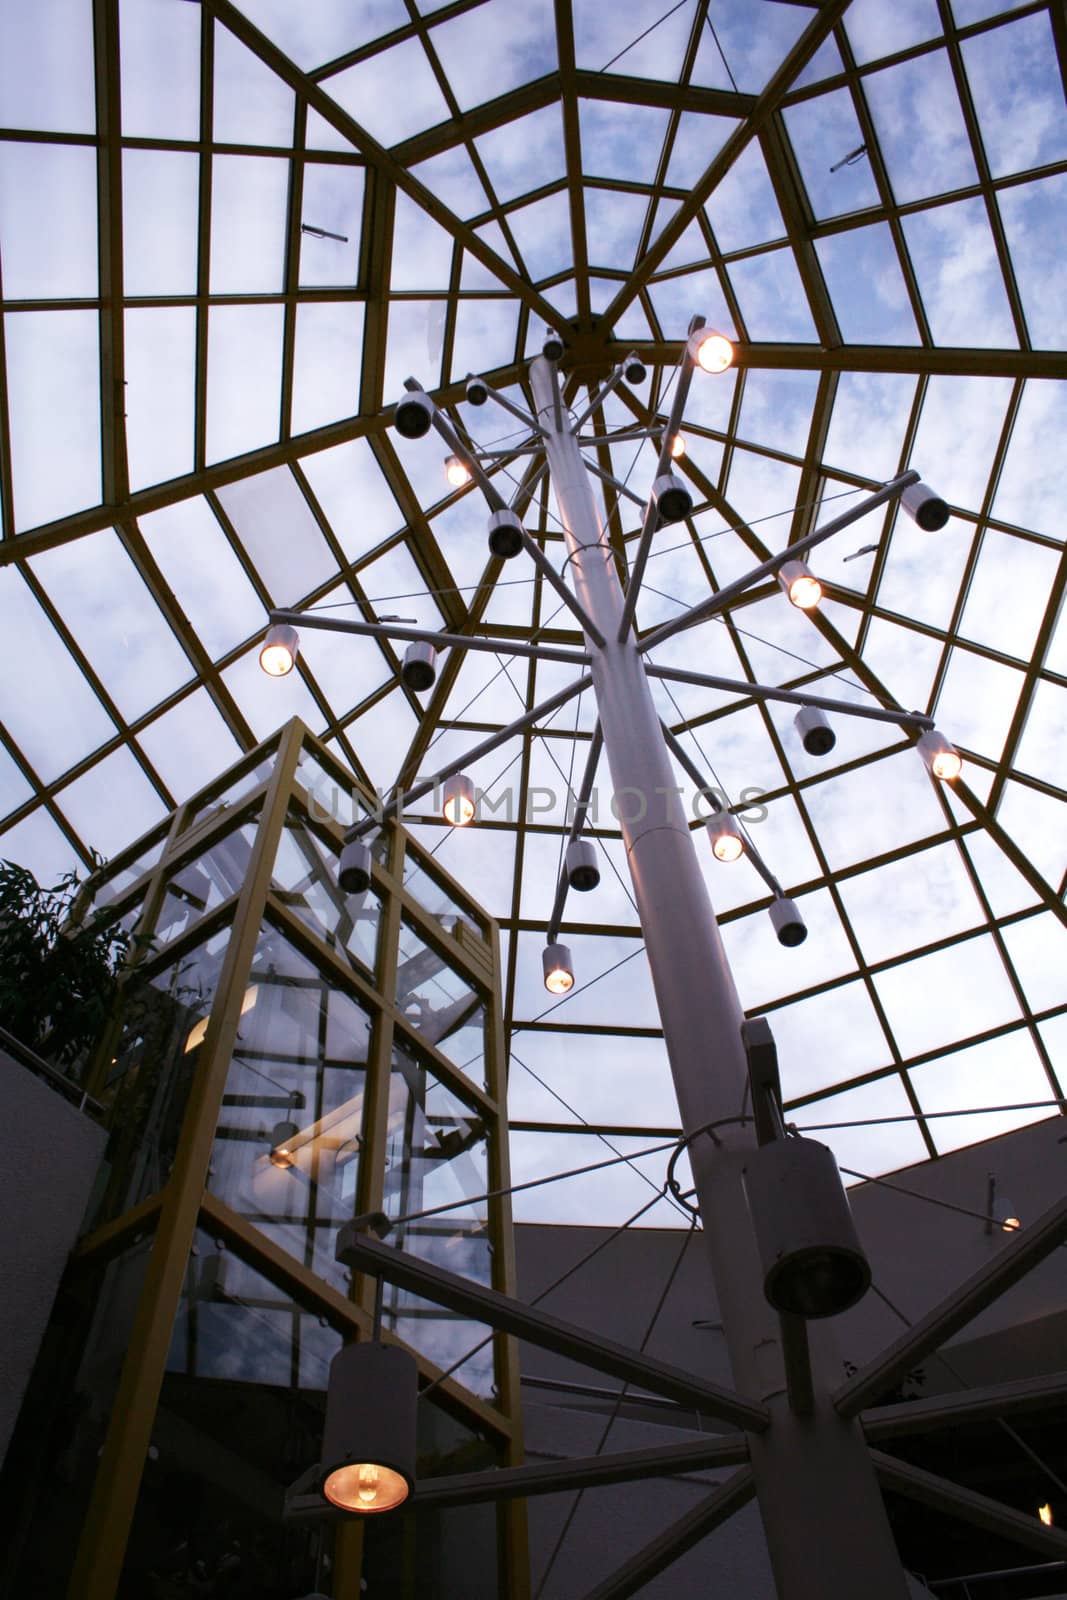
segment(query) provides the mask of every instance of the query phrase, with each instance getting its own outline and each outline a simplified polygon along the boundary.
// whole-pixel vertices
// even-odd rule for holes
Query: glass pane
[[[225,1203],[252,1220],[278,1244],[344,1293],[346,1269],[334,1259],[337,1226],[355,1213],[371,1020],[363,1008],[336,988],[277,931],[266,925],[260,935],[243,1002],[238,1036],[230,1066],[211,1158],[210,1187]]]
[[[168,877],[163,901],[154,929],[154,937],[158,943],[168,943],[186,932],[208,912],[224,900],[237,893],[245,881],[257,832],[255,822],[246,822],[212,845],[209,850],[172,871]]]
[[[397,978],[396,1001],[412,1031],[435,1046],[469,1077],[483,1087],[485,1082],[485,1008],[481,996],[465,979],[419,937],[405,920],[400,932],[400,957]]]
[[[92,10],[80,0],[36,0],[32,6],[18,5],[0,7],[0,103],[4,108],[4,123],[11,128],[92,133],[96,127]]]
[[[4,319],[6,350],[15,526],[20,532],[98,503],[101,495],[99,353],[99,317],[95,311],[54,310],[8,314]],[[55,471],[56,451],[62,451],[63,471]]]
[[[125,315],[126,425],[127,453],[131,486],[135,490],[191,471],[194,463],[194,378],[196,314],[192,307],[128,310]]]
[[[484,923],[471,909],[459,903],[426,867],[422,856],[409,848],[405,854],[403,883],[406,889],[425,910],[429,911],[447,933],[456,934],[459,924],[464,922],[480,937]]]
[[[317,935],[367,973],[374,972],[380,921],[380,901],[374,893],[346,894],[337,883],[338,858],[335,850],[293,814],[283,830],[273,872],[272,889],[277,898]]]
[[[212,307],[209,318],[208,384],[208,460],[213,462],[277,440],[279,428],[283,311],[280,305],[233,305]]]
[[[0,235],[3,241],[3,293],[9,299],[90,298],[98,293],[96,193],[96,155],[93,149],[78,146],[5,141],[0,151]]]
[[[302,224],[307,231],[302,233],[300,248],[300,286],[354,285],[358,274],[364,189],[364,173],[362,167],[308,161],[303,165]],[[342,239],[318,237],[313,229],[326,230],[331,234],[343,235]]]
[[[197,6],[173,5],[167,0],[120,0],[123,135],[197,140],[199,133],[200,107],[200,48],[201,14]]]

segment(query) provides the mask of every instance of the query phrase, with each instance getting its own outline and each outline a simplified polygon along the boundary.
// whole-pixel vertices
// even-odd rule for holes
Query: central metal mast
[[[715,1134],[695,1138],[688,1148],[735,1384],[765,1402],[773,1417],[768,1430],[750,1436],[752,1467],[780,1600],[903,1600],[908,1593],[867,1448],[857,1423],[841,1419],[829,1394],[842,1378],[841,1366],[824,1326],[811,1326],[812,1401],[802,1415],[789,1403],[782,1324],[764,1296],[759,1257],[743,1188],[744,1165],[757,1144],[751,1120],[739,1120],[746,1107],[748,1069],[741,1033],[743,1013],[689,829],[641,655],[631,629],[619,640],[625,599],[575,432],[560,401],[556,367],[541,356],[531,364],[532,388],[579,603],[601,637],[586,635],[600,722],[635,896],[683,1125],[690,1132],[717,1123]]]

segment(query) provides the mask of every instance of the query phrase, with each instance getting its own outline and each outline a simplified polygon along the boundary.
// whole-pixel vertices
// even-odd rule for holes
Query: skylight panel
[[[842,1076],[842,1063],[849,1076],[858,1076],[888,1066],[891,1059],[888,1045],[864,983],[854,981],[771,1010],[768,1014],[777,1046],[783,1093],[786,1102],[836,1086]],[[805,1120],[821,1120],[809,1112],[805,1112]]]
[[[329,121],[312,106],[308,106],[306,115],[305,146],[308,151],[336,151],[351,155],[355,153],[356,147]]]
[[[764,522],[757,534],[769,548],[777,549],[786,542],[791,514],[796,501],[800,477],[799,468],[756,455],[742,447],[734,451],[726,493],[726,497],[736,514],[750,524],[760,519],[773,519]]]
[[[831,1147],[840,1166],[875,1176],[927,1159],[928,1152],[899,1074],[891,1073],[872,1082],[844,1092],[821,1098],[796,1110],[795,1119],[798,1129],[818,1128],[814,1138]],[[825,1123],[861,1123],[872,1118],[871,1125],[826,1129]],[[880,1124],[874,1119],[894,1117],[902,1120]],[[842,1172],[846,1186],[859,1181]]]
[[[301,635],[300,655],[332,710],[335,719],[343,717],[364,700],[393,675],[382,649],[375,639],[306,628]],[[351,600],[347,587],[340,586],[324,596],[323,605]],[[359,618],[358,609],[336,613],[342,617]]]
[[[1020,1028],[1004,1036],[958,1051],[911,1069],[908,1075],[924,1111],[981,1111],[984,1107],[1050,1100],[1052,1092],[1048,1079],[1027,1031]],[[1021,1111],[937,1117],[928,1125],[937,1150],[942,1153],[994,1137],[1003,1132],[1040,1120],[1049,1112]]]
[[[709,325],[735,341],[738,336],[717,272],[710,269],[699,269],[693,273],[654,283],[649,288],[648,295],[662,335],[674,337],[677,329],[684,329],[695,312],[704,315]],[[720,396],[732,390],[732,374],[720,374],[709,384],[694,384],[686,411],[688,420],[711,426],[716,424],[706,420],[703,407],[710,402],[717,412],[722,403]]]
[[[490,0],[486,3],[432,27],[429,40],[443,67],[460,108],[464,110],[507,93],[558,68],[552,0],[527,0],[518,8],[509,0]]]
[[[125,389],[127,465],[133,491],[193,470],[196,330],[196,313],[192,307],[155,307],[125,311]]]
[[[1005,786],[1002,800],[997,813],[997,820],[1040,873],[1053,885],[1058,885],[1067,867],[1067,833],[1064,828],[1064,804],[1059,801],[1009,779]]]
[[[1061,1006],[1065,1003],[1062,977],[1067,961],[1067,930],[1053,913],[1047,911],[1004,929],[1005,944],[1031,1010],[1036,1012]]]
[[[965,843],[965,849],[972,862],[994,917],[1004,917],[1036,905],[1038,901],[1037,893],[1008,858],[996,840],[982,828],[968,834]],[[1059,802],[1047,801],[1050,807],[1057,807]]]
[[[200,44],[202,13],[198,5],[173,4],[170,0],[120,0],[122,132],[124,136],[197,140],[200,132]]]
[[[875,617],[868,628],[863,649],[863,658],[886,686],[898,704],[908,707],[924,707],[928,704],[936,673],[940,665],[943,647],[940,642],[889,620]]]
[[[0,242],[3,252],[3,294],[9,300],[95,297],[98,289],[97,244],[96,152],[90,147],[4,141],[0,146]]]
[[[442,627],[443,613],[415,562],[406,543],[400,542],[359,570],[358,580],[377,616],[400,614],[414,617],[418,626],[432,628]]]
[[[211,260],[210,285],[212,294],[278,293],[282,290],[290,171],[290,162],[272,157],[216,155],[212,165]]]
[[[916,344],[918,335],[904,279],[888,225],[880,223],[816,240],[816,249],[842,334],[847,343]]]
[[[1067,175],[1061,174],[999,192],[996,200],[1002,217],[1031,343],[1038,349],[1061,349],[1067,341],[1067,277],[1063,262],[1063,241],[1067,231]]]
[[[124,286],[127,296],[192,295],[196,293],[200,163],[194,153],[154,150],[126,149],[123,153],[123,220]]]
[[[955,843],[946,843],[841,881],[840,894],[867,963],[875,964],[953,935],[970,931],[984,924],[982,910]]]
[[[953,741],[995,762],[1001,755],[1024,682],[1022,671],[979,656],[961,645],[952,649],[936,708],[939,727],[951,729]]]
[[[709,199],[706,210],[720,250],[727,252],[784,238],[785,229],[764,160],[757,142],[752,140],[732,165]]]
[[[649,205],[645,197],[585,187],[584,194],[587,251],[589,260],[602,266],[617,266],[625,269],[632,266]]]
[[[941,35],[942,29],[936,0],[897,0],[891,8],[876,0],[851,0],[845,18],[845,27],[856,61],[862,64],[892,54]]]
[[[402,515],[366,440],[355,440],[303,458],[301,468],[348,560],[357,560],[402,526]]]
[[[461,381],[470,371],[485,371],[514,362],[519,304],[518,300],[461,299],[457,302],[452,360],[452,381]]]
[[[276,605],[285,607],[296,603],[336,572],[338,565],[288,467],[279,467],[220,488],[219,498],[255,568]]]
[[[4,317],[15,528],[22,531],[100,502],[99,319],[95,311],[57,311],[9,313]]]
[[[339,7],[331,0],[302,0],[298,6],[288,0],[240,0],[239,9],[301,68],[309,69],[323,65],[347,52],[358,48],[408,23],[409,17],[403,0],[360,0],[359,8]]]
[[[282,337],[284,314],[281,305],[212,306],[209,316],[207,409],[207,457],[210,462],[224,459],[277,440],[279,431]]]
[[[797,6],[765,0],[715,0],[702,32],[692,82],[756,93],[762,90],[811,21],[809,13]],[[712,24],[718,37],[717,43],[711,32]]]
[[[752,340],[818,343],[818,336],[791,248],[786,247],[732,262],[728,270],[748,335]]]
[[[213,137],[216,143],[257,144],[291,147],[293,142],[295,93],[221,23],[216,23],[214,37]]]
[[[1018,340],[983,199],[975,197],[907,216],[902,220],[905,236],[935,345],[1017,348]]]
[[[323,727],[323,715],[298,668],[282,678],[268,678],[259,665],[258,655],[261,641],[257,639],[254,646],[223,672],[222,680],[251,728],[257,742],[264,740],[295,715],[299,717],[316,733]]]
[[[1064,734],[1067,729],[1067,689],[1046,681],[1039,681],[1035,689],[1022,738],[1013,763],[1016,768],[1039,778],[1051,774],[1060,775]],[[1063,820],[1067,826],[1067,810]]]
[[[33,788],[4,745],[0,742],[0,816],[6,816],[34,794]]]
[[[878,132],[880,148],[897,202],[906,202],[974,184],[977,174],[950,64],[945,51],[938,51],[864,77],[863,88]]]
[[[1050,535],[1057,540],[1064,538],[1063,516],[1062,442],[1067,433],[1067,384],[1057,380],[1030,380],[1026,383],[992,510],[998,519]]]
[[[688,189],[694,186],[718,154],[726,140],[738,125],[738,120],[694,111],[683,111],[679,118],[665,180],[666,186]]]
[[[452,236],[441,227],[418,205],[399,191],[396,196],[390,276],[391,290],[445,291],[450,287],[455,244]]]
[[[856,962],[830,892],[825,889],[799,896],[797,902],[810,936],[803,944],[789,951],[787,959],[775,959],[775,938],[764,909],[723,925],[721,930],[726,951],[746,1009],[764,1006],[788,995],[855,972]],[[788,881],[793,876],[776,861]],[[761,848],[765,845],[761,829],[758,840]]]
[[[739,437],[783,451],[801,455],[806,447],[818,385],[818,375],[814,373],[753,368],[747,372],[738,430]]]
[[[393,404],[403,395],[403,381],[413,375],[429,390],[439,386],[448,303],[444,298],[423,300],[391,300],[388,309],[388,329],[383,398],[385,405]],[[427,452],[421,449],[418,454],[426,460]]]
[[[938,491],[950,504],[978,512],[984,501],[1012,389],[1011,379],[939,375],[929,378],[911,459],[928,477],[936,477]]]
[[[477,139],[474,144],[497,198],[503,204],[562,178],[566,168],[560,105],[554,103],[542,109],[502,125]],[[471,16],[480,16],[485,8],[481,8]]]
[[[650,183],[654,180],[669,122],[669,112],[660,108],[588,99],[578,99],[583,172],[587,175]],[[704,167],[711,160],[704,149]]]
[[[581,1051],[581,1112],[592,1123],[610,1124],[623,1118],[634,1125],[674,1125],[678,1111],[663,1041],[641,1037],[615,1039],[587,1036],[579,1041],[562,1029],[516,1035],[515,1049],[524,1063],[573,1103],[574,1073],[577,1052]],[[518,1068],[509,1076],[508,1113],[511,1120],[544,1120],[569,1122],[575,1119],[529,1072]],[[578,1163],[568,1158],[567,1166]]]
[[[551,276],[571,266],[573,262],[573,248],[571,236],[569,202],[567,193],[559,193],[508,213],[508,222],[532,281]]]
[[[19,823],[4,831],[0,840],[0,851],[5,859],[13,860],[33,871],[41,883],[54,883],[67,871],[85,868],[86,863],[80,859],[73,845],[43,806],[39,806]]]
[[[805,803],[832,871],[860,863],[867,857],[883,854],[942,832],[947,824],[930,781],[914,751],[908,749],[805,790]]]
[[[865,140],[848,89],[839,89],[785,108],[784,119],[815,218],[832,217],[879,205],[879,196],[868,158],[863,151]]]
[[[1055,552],[1018,537],[989,528],[984,535],[977,565],[968,590],[960,631],[966,636],[1029,662],[1060,561]]]
[[[215,706],[206,688],[201,686],[142,730],[137,741],[178,805],[187,799],[238,759],[242,751]]]
[[[692,25],[692,16],[688,6],[662,16],[651,29],[648,7],[640,0],[618,0],[609,7],[597,0],[573,0],[575,58],[577,66],[595,71],[610,71],[631,76],[678,81]]]
[[[212,659],[217,659],[262,627],[265,610],[204,498],[195,496],[140,518],[139,526],[148,546],[167,583]]]
[[[898,515],[894,522],[885,566],[877,598],[878,604],[905,617],[926,622],[946,630],[950,625],[973,536],[971,528],[954,520],[936,537],[926,533],[904,515]]]
[[[411,175],[460,217],[466,219],[487,210],[488,198],[464,145],[458,145],[410,168]]]
[[[364,305],[356,302],[301,303],[296,309],[292,417],[292,433],[299,434],[358,414],[364,319]]]
[[[825,461],[878,481],[885,481],[897,472],[917,381],[911,375],[843,372],[838,379],[824,455]]]
[[[486,266],[470,250],[463,250],[460,289],[463,293],[480,290],[499,290],[503,287],[502,280]],[[501,259],[514,269],[516,265],[514,255],[499,224],[494,220],[476,229],[477,236],[486,242]]]
[[[1067,156],[1067,111],[1048,14],[1042,11],[963,41],[961,48],[989,165],[994,177],[1061,160]]]
[[[21,674],[17,687],[9,680],[3,699],[3,720],[7,732],[42,780],[48,783],[115,734],[114,725],[19,573],[11,566],[0,569],[0,600],[12,658],[33,664],[33,670]]]
[[[0,12],[0,97],[4,124],[10,128],[91,134],[96,128],[92,10],[80,0],[38,0],[32,5],[5,6]]]
[[[829,34],[808,64],[795,80],[796,88],[812,86],[844,71],[843,63],[833,35]]]
[[[449,121],[449,110],[420,41],[414,37],[381,52],[322,81],[322,87],[365,129],[380,143],[390,147],[428,127]],[[397,93],[397,86],[403,84],[403,93]]]
[[[307,160],[304,164],[301,214],[302,230],[300,245],[300,282],[302,286],[355,286],[359,269],[365,176],[363,167]],[[318,236],[312,229],[325,230],[341,238]]]
[[[602,1026],[660,1027],[647,958],[640,938],[568,933],[567,938],[579,979],[563,1001],[553,1001],[542,985],[540,951],[544,940],[540,934],[519,932],[514,1013],[516,1020],[531,1021],[544,1013],[561,1027],[590,1022]],[[521,1056],[521,1042],[514,1045]]]
[[[122,746],[56,794],[57,803],[88,848],[106,856],[112,856],[166,815],[165,804],[128,748]],[[123,797],[121,807],[114,803],[118,793]]]

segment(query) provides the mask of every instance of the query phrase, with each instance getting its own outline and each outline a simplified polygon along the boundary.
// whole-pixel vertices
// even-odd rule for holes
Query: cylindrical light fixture
[[[491,554],[505,560],[510,559],[519,554],[523,547],[523,533],[522,524],[517,514],[509,508],[503,508],[491,513],[488,523],[488,541]]]
[[[806,940],[808,931],[795,902],[790,898],[777,895],[768,908],[769,916],[779,941],[784,947],[797,947]]]
[[[917,742],[916,748],[932,776],[942,781],[952,781],[960,776],[964,763],[959,753],[938,730],[932,729],[922,733]]]
[[[794,718],[794,724],[806,752],[812,756],[821,757],[832,751],[836,743],[836,735],[825,714],[819,707],[803,706]]]
[[[466,386],[466,398],[469,404],[477,407],[485,404],[488,398],[488,386],[483,378],[473,375],[468,378]]]
[[[869,1288],[871,1272],[858,1237],[835,1159],[828,1147],[808,1138],[789,1137],[775,1140],[758,1148],[745,1159],[744,1183],[763,1269],[765,1298],[778,1310],[811,1319],[839,1314],[855,1304]]]
[[[475,815],[475,793],[473,781],[466,774],[458,773],[447,778],[442,787],[442,809],[445,820],[455,827],[468,825]]]
[[[714,813],[707,821],[706,827],[712,846],[714,856],[721,862],[730,862],[739,859],[744,851],[744,838],[735,820],[729,812],[722,811]]]
[[[371,884],[371,852],[369,846],[360,838],[344,845],[341,854],[338,875],[338,882],[342,890],[347,894],[357,894],[365,892]]]
[[[543,974],[545,987],[551,994],[562,995],[570,991],[575,982],[573,964],[569,948],[561,943],[550,943],[545,946],[543,952]]]
[[[284,1170],[294,1166],[295,1157],[291,1148],[292,1141],[299,1132],[298,1125],[290,1120],[283,1120],[274,1125],[270,1134],[270,1153],[269,1158],[272,1164]]]
[[[802,610],[810,611],[818,605],[823,593],[822,586],[805,562],[798,560],[790,560],[777,570],[777,580],[792,604]]]
[[[428,641],[417,641],[410,644],[405,652],[401,669],[401,677],[406,686],[413,691],[422,692],[432,687],[436,677],[436,651]]]
[[[273,677],[285,676],[292,671],[299,650],[299,638],[296,628],[286,624],[272,624],[267,630],[264,643],[260,651],[259,662],[263,671]]]
[[[414,439],[424,437],[431,428],[435,411],[434,405],[428,394],[421,390],[409,391],[398,403],[394,415],[394,424],[398,432],[405,438]]]
[[[686,441],[684,437],[681,433],[675,433],[670,440],[670,455],[672,459],[677,460],[682,459],[686,453]]]
[[[925,483],[918,482],[908,486],[901,494],[900,504],[909,516],[925,531],[938,531],[946,525],[950,515],[947,503],[941,498]]]
[[[680,521],[689,515],[692,509],[692,497],[686,485],[672,474],[663,474],[655,480],[652,487],[651,496],[660,521],[668,524]]]
[[[589,892],[598,886],[601,876],[598,861],[596,846],[590,839],[575,839],[566,847],[565,866],[569,887],[579,892]]]
[[[624,368],[624,376],[628,384],[636,386],[644,382],[647,372],[645,365],[638,357],[632,356],[627,362]]]
[[[454,488],[458,489],[467,486],[472,480],[472,474],[466,463],[458,456],[453,453],[444,458],[447,482]]]
[[[323,1495],[334,1506],[360,1516],[392,1511],[407,1500],[415,1484],[417,1369],[414,1357],[407,1351],[373,1342],[347,1344],[334,1357],[330,1367],[321,1458]]]
[[[726,370],[734,361],[734,347],[727,337],[711,329],[701,328],[690,335],[687,344],[687,354],[692,362],[706,372],[715,374]]]
[[[562,358],[564,351],[563,340],[555,330],[549,330],[546,334],[542,347],[542,353],[545,359],[553,363],[558,363]]]

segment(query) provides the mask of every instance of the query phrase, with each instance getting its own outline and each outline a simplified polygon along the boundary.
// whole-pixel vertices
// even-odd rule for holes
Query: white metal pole
[[[533,391],[578,597],[605,641],[601,648],[588,641],[600,723],[683,1126],[690,1130],[724,1118],[717,1136],[694,1139],[689,1151],[736,1384],[772,1409],[771,1428],[750,1438],[751,1459],[780,1600],[837,1600],[858,1595],[865,1600],[905,1600],[907,1591],[868,1451],[857,1425],[843,1422],[829,1399],[842,1374],[820,1326],[810,1325],[815,1403],[810,1415],[795,1415],[787,1400],[780,1322],[766,1301],[742,1184],[746,1156],[756,1143],[751,1124],[730,1123],[745,1107],[747,1068],[740,1030],[743,1015],[672,770],[641,656],[632,636],[618,640],[624,595],[576,437],[554,425],[557,374],[542,357],[531,363]]]

